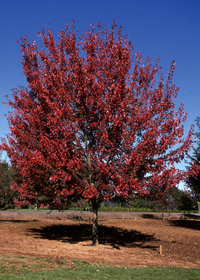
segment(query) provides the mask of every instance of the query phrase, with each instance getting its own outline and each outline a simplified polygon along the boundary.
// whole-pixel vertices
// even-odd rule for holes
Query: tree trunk
[[[92,231],[93,245],[98,245],[98,206],[96,202],[94,202],[92,203],[93,209],[92,207],[93,215],[93,220]]]

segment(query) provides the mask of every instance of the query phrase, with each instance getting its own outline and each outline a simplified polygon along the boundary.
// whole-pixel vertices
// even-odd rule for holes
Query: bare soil
[[[117,214],[111,213],[107,214],[99,213],[99,245],[92,247],[91,229],[92,221],[90,213],[53,213],[49,214],[40,212],[1,212],[0,229],[0,255],[5,255],[12,254],[30,257],[43,257],[51,259],[59,258],[68,260],[77,259],[99,264],[106,265],[135,267],[148,266],[173,266],[191,268],[200,268],[200,221],[192,217],[192,219],[174,216],[164,220],[159,216],[143,214]]]

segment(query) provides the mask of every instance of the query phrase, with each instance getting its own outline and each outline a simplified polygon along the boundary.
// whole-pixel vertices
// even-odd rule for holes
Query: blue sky
[[[114,18],[118,26],[123,26],[123,35],[127,34],[132,42],[134,47],[134,53],[138,51],[143,54],[144,58],[148,56],[155,61],[159,55],[161,58],[160,63],[163,68],[163,72],[166,78],[171,62],[175,59],[176,65],[174,78],[174,82],[180,89],[178,97],[176,101],[177,106],[181,103],[185,104],[185,110],[188,114],[188,119],[185,125],[185,132],[187,133],[191,124],[195,124],[195,118],[200,115],[200,4],[200,0],[126,0],[122,1],[116,0],[103,0],[99,1],[77,0],[72,1],[64,0],[36,0],[32,1],[18,0],[1,0],[0,11],[0,33],[1,37],[0,46],[0,54],[1,58],[0,69],[0,137],[4,137],[9,132],[6,119],[3,114],[7,114],[10,108],[2,104],[6,99],[5,95],[11,96],[11,89],[20,86],[18,85],[27,86],[26,80],[22,73],[20,45],[15,42],[26,34],[30,41],[35,40],[37,45],[37,32],[43,29],[43,23],[48,27],[50,21],[51,28],[56,38],[59,31],[64,29],[65,22],[71,24],[71,19],[74,19],[76,23],[76,29],[83,33],[90,28],[91,22],[96,26],[99,21],[103,28],[110,28]],[[181,167],[184,168],[184,162]]]

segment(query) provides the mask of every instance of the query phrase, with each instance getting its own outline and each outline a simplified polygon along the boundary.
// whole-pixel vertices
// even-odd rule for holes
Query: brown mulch
[[[137,267],[140,266],[173,266],[191,268],[200,268],[200,220],[193,219],[181,219],[175,216],[170,219],[163,220],[152,215],[115,215],[112,213],[99,215],[99,245],[92,247],[91,234],[91,215],[83,213],[82,214],[70,213],[52,213],[48,215],[40,212],[34,213],[28,212],[24,213],[20,212],[2,212],[0,223],[0,255],[16,254],[22,256],[45,257],[50,258],[78,259],[87,261],[93,263],[105,265]],[[160,251],[162,248],[162,255]]]

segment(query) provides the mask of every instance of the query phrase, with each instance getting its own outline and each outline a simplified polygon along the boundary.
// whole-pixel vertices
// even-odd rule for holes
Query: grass
[[[118,279],[135,279],[140,280],[149,279],[155,279],[177,280],[175,279],[193,280],[200,279],[200,269],[173,268],[171,267],[143,267],[131,269],[127,267],[121,267],[101,266],[90,264],[89,262],[74,260],[68,260],[60,258],[54,259],[35,258],[20,256],[9,255],[9,256],[3,255],[5,256],[0,256],[0,279],[7,279],[11,280],[14,279],[35,279],[39,280],[58,279],[94,279],[107,279],[111,280]]]
[[[135,207],[130,208],[118,206],[113,207],[109,206],[101,206],[98,211],[101,212],[144,212],[169,213],[197,213],[199,212],[195,210],[193,211],[179,210],[175,210],[163,209],[165,210],[159,209],[153,209],[141,207],[142,208],[133,208]],[[12,209],[8,209],[5,211],[25,211],[25,212],[29,211],[33,212],[35,208],[33,207],[29,207],[31,208],[23,209],[16,208]],[[64,210],[64,212],[80,212],[80,208],[77,207],[76,209],[75,207],[67,210]],[[37,208],[37,212],[50,212],[51,210],[47,208]],[[81,212],[87,212],[91,212],[89,208]],[[52,212],[61,212],[63,211],[56,210],[52,210]]]
[[[99,209],[98,211],[111,212],[146,212],[167,213],[198,213],[198,211],[187,211],[182,210],[160,209],[154,209],[143,207],[138,208],[132,207],[131,208],[118,206],[110,207],[112,206],[106,206],[102,205]]]

